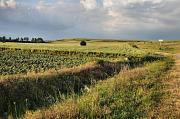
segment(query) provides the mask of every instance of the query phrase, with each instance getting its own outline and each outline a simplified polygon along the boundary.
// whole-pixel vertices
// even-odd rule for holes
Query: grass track
[[[162,78],[162,82],[164,85],[163,91],[166,95],[165,94],[162,98],[161,104],[158,106],[157,107],[154,116],[155,114],[155,118],[170,119],[179,119],[180,117],[180,53],[174,54],[175,64],[169,72]]]

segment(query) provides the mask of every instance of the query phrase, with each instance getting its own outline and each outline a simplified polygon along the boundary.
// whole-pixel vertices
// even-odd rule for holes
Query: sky
[[[42,37],[47,40],[53,40],[67,38],[85,38],[120,39],[169,39],[169,40],[173,39],[180,40],[180,0],[0,0],[0,36],[23,37]]]

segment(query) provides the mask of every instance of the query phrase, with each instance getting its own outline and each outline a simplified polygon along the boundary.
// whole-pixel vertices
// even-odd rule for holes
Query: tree
[[[35,43],[35,38],[33,38],[32,37],[31,42]]]
[[[43,38],[37,38],[37,43],[43,43],[43,41],[44,43]]]
[[[13,40],[11,39],[13,38],[9,37],[9,41]]]
[[[20,41],[23,42],[25,40],[22,38],[20,38]]]
[[[2,42],[6,42],[6,37],[4,36],[3,35]]]
[[[80,44],[82,46],[86,46],[86,42],[85,41],[81,41]]]
[[[31,41],[33,43],[44,43],[44,42],[43,38],[32,38]]]
[[[24,37],[24,42],[28,42],[29,40],[29,38],[28,37]]]

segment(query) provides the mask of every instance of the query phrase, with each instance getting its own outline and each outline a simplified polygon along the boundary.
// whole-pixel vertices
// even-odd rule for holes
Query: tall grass
[[[108,80],[100,81],[95,87],[91,87],[83,96],[74,95],[62,103],[58,103],[48,108],[38,110],[34,112],[28,112],[25,116],[25,118],[30,119],[53,119],[80,118],[94,119],[99,118],[112,118],[116,119],[119,118],[123,119],[132,118],[150,118],[154,116],[150,112],[161,100],[161,96],[163,95],[161,91],[162,86],[161,81],[159,78],[163,72],[166,72],[171,66],[172,62],[170,59],[165,61],[159,61],[149,64],[144,67],[132,69],[125,68],[124,70],[114,77]]]
[[[1,107],[0,109],[1,115],[3,115],[7,113],[9,115],[18,116],[22,115],[27,109],[33,110],[31,109],[36,109],[41,107],[48,106],[58,101],[62,101],[67,95],[71,95],[73,93],[81,93],[81,89],[83,89],[85,85],[91,85],[95,84],[97,80],[103,80],[111,76],[112,76],[121,69],[122,65],[127,65],[127,63],[119,62],[99,62],[97,63],[92,63],[88,65],[82,66],[78,68],[65,71],[62,71],[46,72],[42,74],[33,74],[35,75],[30,74],[26,76],[22,76],[20,75],[16,77],[6,77],[6,79],[2,79],[0,83],[0,95],[1,93],[0,102]]]
[[[81,89],[83,89],[85,85],[90,85],[94,84],[98,81],[100,80],[104,80],[111,76],[112,76],[120,71],[122,67],[126,65],[132,67],[130,68],[135,67],[139,65],[143,65],[144,62],[149,61],[153,61],[158,59],[160,58],[153,57],[149,57],[151,58],[134,59],[128,60],[130,61],[122,62],[117,61],[115,62],[109,62],[101,60],[94,64],[89,64],[93,66],[89,66],[79,67],[79,69],[72,68],[72,70],[62,72],[57,70],[53,72],[47,72],[40,74],[42,73],[31,75],[33,74],[26,75],[24,76],[18,75],[14,77],[11,76],[9,77],[2,78],[0,82],[0,92],[2,95],[0,98],[0,104],[1,106],[0,111],[1,115],[2,115],[6,114],[15,116],[20,116],[25,113],[26,110],[32,110],[37,109],[41,107],[46,107],[55,103],[58,101],[62,101],[67,95],[71,95],[73,93],[81,93]]]

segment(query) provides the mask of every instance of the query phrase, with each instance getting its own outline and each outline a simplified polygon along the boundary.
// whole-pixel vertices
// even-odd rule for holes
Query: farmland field
[[[76,66],[87,63],[88,62],[94,59],[92,59],[84,57],[76,57],[66,56],[56,55],[45,53],[35,53],[19,51],[6,50],[0,52],[0,74],[3,75],[14,74],[32,72],[41,72],[50,69],[54,68],[55,69],[66,67],[71,67]]]
[[[63,41],[57,41],[45,44],[41,43],[41,44],[32,43],[28,44],[24,43],[16,44],[18,43],[0,43],[0,47],[11,48],[31,49],[49,50],[67,51],[71,51],[88,52],[95,52],[112,53],[128,54],[133,55],[143,55],[147,52],[145,52],[136,48],[130,47],[132,46],[127,43],[122,42],[118,42],[120,43],[114,42],[110,43],[101,41],[87,41],[88,45],[85,47],[81,47],[78,40],[67,40]]]
[[[166,82],[168,81],[163,79],[168,75],[177,60],[174,56],[180,53],[180,41],[166,41],[160,46],[159,42],[151,41],[125,41],[95,40],[85,39],[87,43],[87,46],[79,46],[81,39],[70,39],[68,40],[56,41],[45,43],[0,43],[0,96],[0,118],[48,119],[85,118],[91,119],[102,118],[120,118],[124,119],[131,118],[161,118],[164,112],[156,113],[165,98],[170,98],[163,92],[165,85],[161,82]],[[172,112],[171,115],[178,118],[179,115]],[[176,112],[179,112],[178,107]]]

